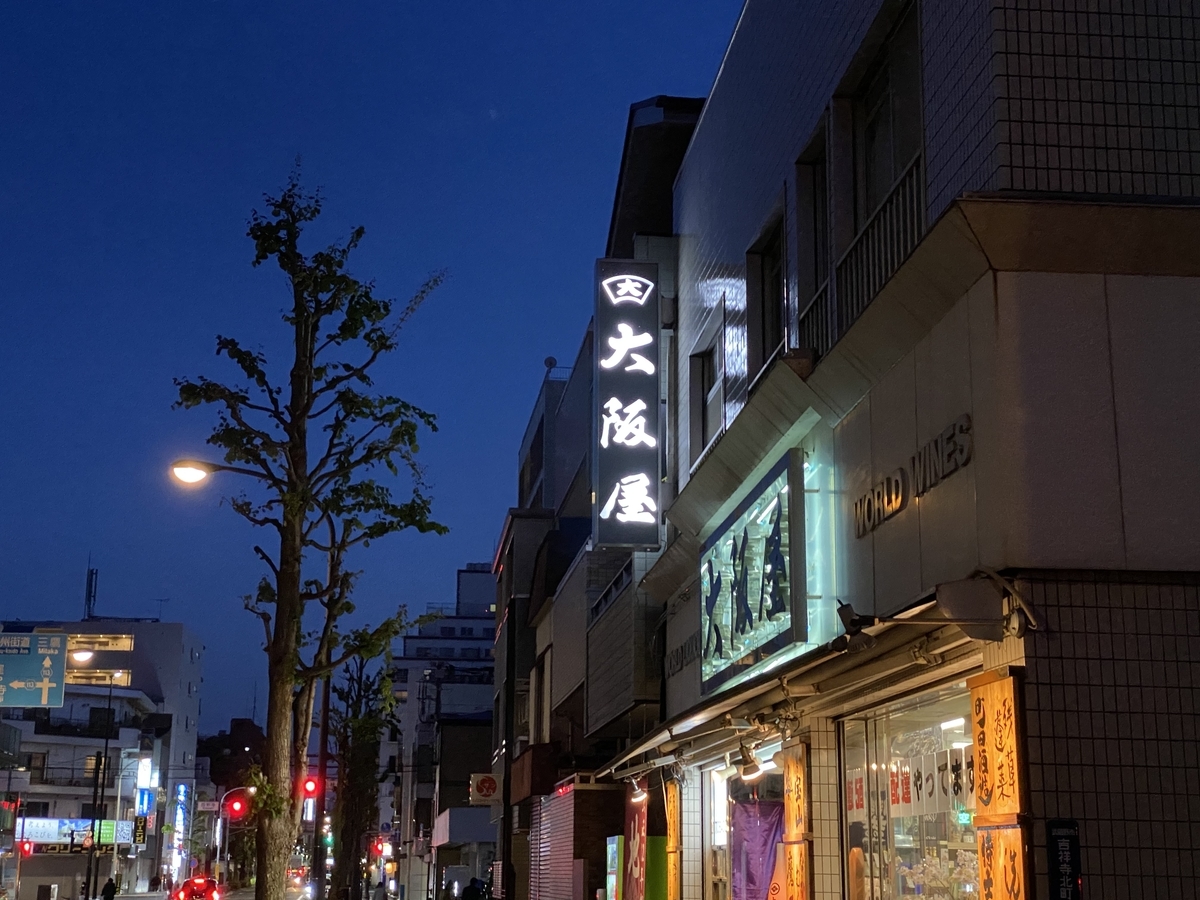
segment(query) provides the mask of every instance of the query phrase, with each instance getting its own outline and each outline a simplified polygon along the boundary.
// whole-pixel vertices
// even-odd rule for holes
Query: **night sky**
[[[0,618],[79,618],[88,559],[99,569],[99,613],[184,621],[206,645],[202,730],[210,732],[251,711],[256,686],[262,721],[265,671],[260,623],[240,608],[263,571],[249,548],[272,535],[254,531],[219,502],[235,485],[226,478],[202,490],[182,491],[167,476],[167,464],[184,455],[204,455],[214,410],[172,411],[174,376],[231,377],[231,364],[214,356],[215,335],[230,334],[282,362],[286,335],[277,315],[289,299],[277,268],[254,269],[245,221],[263,193],[282,185],[299,154],[306,183],[322,187],[328,202],[317,236],[323,243],[363,224],[367,237],[350,268],[391,296],[406,298],[432,269],[447,268],[451,277],[406,328],[400,350],[379,370],[378,385],[438,414],[441,430],[421,447],[439,520],[452,527],[448,537],[401,535],[377,544],[353,560],[364,571],[356,597],[363,621],[381,618],[403,601],[414,611],[453,600],[455,569],[470,560],[490,560],[506,509],[515,501],[516,452],[549,355],[571,364],[590,313],[592,260],[603,253],[629,104],[657,94],[703,96],[712,85],[742,0],[628,0],[599,3],[542,2],[106,3],[9,3],[0,8],[0,409],[6,438],[0,446]]]

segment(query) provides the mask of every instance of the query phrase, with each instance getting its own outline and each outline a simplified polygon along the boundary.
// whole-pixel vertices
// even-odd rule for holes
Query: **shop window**
[[[842,723],[844,870],[848,897],[864,900],[880,900],[916,895],[951,898],[980,896],[974,821],[974,757],[969,733],[970,697],[965,685],[961,684]]]
[[[857,181],[857,216],[859,229],[863,227],[920,151],[922,138],[922,111],[920,85],[920,43],[915,5],[910,5],[881,49],[871,70],[856,98],[855,125],[858,164]]]

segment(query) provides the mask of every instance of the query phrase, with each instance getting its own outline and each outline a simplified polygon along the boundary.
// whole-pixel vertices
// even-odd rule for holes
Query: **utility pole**
[[[313,884],[313,900],[324,900],[326,885],[326,845],[324,841],[323,828],[325,814],[326,780],[328,761],[328,738],[330,695],[330,679],[333,673],[327,673],[323,681],[319,736],[317,775],[318,788],[314,801],[314,831],[310,878]]]
[[[104,754],[98,751],[95,757],[92,798],[92,814],[89,835],[92,844],[88,847],[88,856],[83,889],[84,900],[91,900],[92,895],[92,879],[96,844],[98,837],[96,825],[96,815],[98,808],[100,782],[103,764]]]

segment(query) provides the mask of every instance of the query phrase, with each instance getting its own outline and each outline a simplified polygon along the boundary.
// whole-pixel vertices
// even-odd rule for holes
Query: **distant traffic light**
[[[384,842],[383,842],[382,838],[377,838],[374,844],[375,855],[382,855],[383,853]]]
[[[23,855],[28,856],[32,854],[34,845],[32,841],[25,840],[20,843],[20,850]]]
[[[241,797],[232,797],[227,804],[227,814],[230,819],[235,819],[243,817],[248,812],[248,801]]]
[[[302,786],[304,797],[313,797],[317,795],[319,787],[319,783],[316,778],[310,776],[304,780]]]

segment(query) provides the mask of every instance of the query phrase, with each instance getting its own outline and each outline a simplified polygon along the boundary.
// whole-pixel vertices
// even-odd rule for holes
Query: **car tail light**
[[[214,889],[211,893],[211,900],[221,900],[221,895],[218,890]]]
[[[185,900],[185,892],[181,889],[176,896],[178,900]]]

